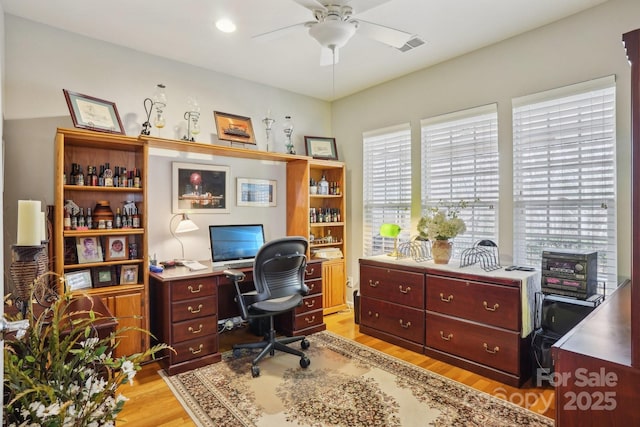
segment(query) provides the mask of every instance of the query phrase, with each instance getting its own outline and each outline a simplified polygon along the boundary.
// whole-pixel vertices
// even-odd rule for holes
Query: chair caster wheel
[[[310,364],[311,362],[309,358],[305,356],[300,359],[300,366],[303,368],[307,368]]]
[[[241,349],[233,349],[233,356],[234,358],[238,358],[240,357],[242,352]]]
[[[260,369],[259,367],[254,365],[251,368],[252,377],[258,377],[260,374]]]
[[[310,347],[310,343],[306,338],[301,341],[301,348],[305,350],[309,348]]]

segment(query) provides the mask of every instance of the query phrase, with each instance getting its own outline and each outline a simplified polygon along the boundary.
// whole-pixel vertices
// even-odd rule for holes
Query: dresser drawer
[[[366,297],[361,297],[360,320],[361,324],[420,344],[424,344],[425,324],[425,312],[420,310]]]
[[[520,312],[521,304],[519,288],[514,288],[506,286],[488,284],[466,280],[449,278],[431,275],[427,275],[426,297],[427,301],[427,310],[462,318],[515,331],[520,331]]]
[[[305,268],[305,271],[304,280],[317,279],[322,277],[322,263],[320,262],[316,262],[314,263],[308,263]]]
[[[322,292],[322,278],[317,279],[309,280],[305,281],[305,284],[309,289],[308,295],[312,295],[321,294]],[[319,269],[319,266],[315,267]]]
[[[301,330],[313,326],[318,325],[323,323],[323,313],[321,308],[320,310],[310,311],[295,316],[294,321],[293,330]]]
[[[192,279],[188,279],[172,282],[171,287],[171,298],[172,302],[208,296],[213,297],[215,294],[216,286],[215,279],[211,278],[196,278]]]
[[[425,275],[422,273],[417,273],[377,267],[366,266],[362,266],[360,271],[361,279],[361,293],[363,297],[377,298],[378,299],[420,309],[424,309],[425,294]]]
[[[175,348],[176,353],[172,355],[172,364],[174,364],[201,357],[217,352],[218,348],[218,339],[217,335],[208,335],[203,337],[175,344],[171,347]]]
[[[320,295],[308,296],[304,298],[301,306],[296,307],[294,311],[296,315],[297,315],[317,310],[322,308],[322,295],[318,294]]]
[[[172,318],[172,322],[177,322],[186,320],[211,316],[217,314],[217,298],[213,297],[207,298],[200,298],[184,301],[174,302],[171,304]]]
[[[212,334],[217,333],[217,316],[204,317],[180,322],[172,323],[172,342],[175,343],[198,338]]]
[[[426,346],[468,359],[475,362],[514,374],[519,374],[519,346],[520,338],[519,333],[476,324],[433,313],[427,311],[426,320],[427,325],[426,336]]]

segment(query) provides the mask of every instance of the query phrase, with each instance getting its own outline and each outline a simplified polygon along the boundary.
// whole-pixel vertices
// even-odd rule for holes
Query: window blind
[[[483,106],[422,120],[422,201],[421,208],[424,214],[429,208],[440,205],[456,205],[461,199],[469,203],[468,207],[460,212],[460,216],[465,222],[467,231],[455,238],[455,254],[460,255],[460,251],[471,246],[477,241],[487,239],[497,242],[498,183],[499,175],[497,104]]]
[[[382,238],[379,234],[379,227],[385,223],[391,223],[398,224],[402,229],[399,240],[408,240],[410,232],[411,216],[411,132],[409,123],[396,126],[363,133],[363,250],[366,257],[390,252],[393,248],[394,242],[392,238]]]
[[[615,80],[613,76],[516,99],[513,103],[514,165],[514,260],[516,264],[540,267],[542,249],[555,248],[598,251],[598,280],[611,290],[617,286],[616,205],[615,130],[616,117],[615,104]]]

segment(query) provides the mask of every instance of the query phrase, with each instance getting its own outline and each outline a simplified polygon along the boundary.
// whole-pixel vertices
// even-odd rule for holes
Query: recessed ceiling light
[[[224,18],[219,20],[218,20],[215,25],[221,31],[226,33],[230,33],[235,31],[236,30],[236,26],[230,19]]]

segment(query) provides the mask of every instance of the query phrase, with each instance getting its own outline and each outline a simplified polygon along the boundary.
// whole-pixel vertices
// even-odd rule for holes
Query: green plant
[[[151,358],[159,351],[171,348],[164,344],[156,345],[142,353],[114,358],[112,352],[124,332],[135,328],[119,328],[101,339],[96,333],[96,322],[107,320],[92,309],[74,311],[71,301],[79,296],[65,292],[38,316],[34,312],[34,302],[30,303],[27,313],[29,327],[22,339],[6,340],[4,348],[4,402],[5,424],[11,426],[115,426],[115,419],[124,406],[126,398],[120,394],[119,386],[131,383],[142,362]]]
[[[421,238],[429,240],[449,240],[466,231],[466,227],[465,223],[459,216],[460,211],[467,207],[468,203],[462,200],[455,204],[446,205],[441,201],[437,206],[429,208],[426,214],[420,218],[417,227],[418,232]]]

